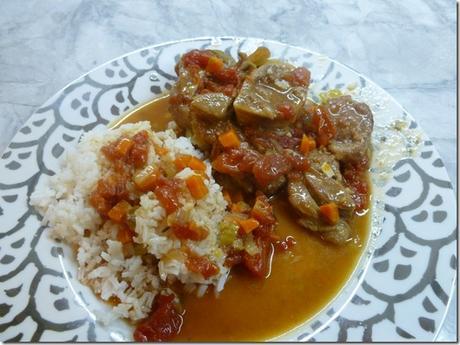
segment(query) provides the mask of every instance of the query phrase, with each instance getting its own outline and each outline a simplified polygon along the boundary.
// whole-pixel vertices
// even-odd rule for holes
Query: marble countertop
[[[336,59],[359,71],[384,88],[413,115],[431,138],[443,158],[449,175],[456,189],[456,86],[455,47],[456,41],[455,2],[446,0],[374,1],[357,0],[351,1],[305,1],[283,0],[267,7],[267,1],[210,1],[191,2],[176,0],[166,1],[52,0],[0,1],[0,153],[35,109],[62,87],[82,74],[106,61],[141,47],[171,40],[202,36],[247,36],[267,38],[305,47]],[[456,341],[456,298],[452,303],[445,323],[438,337],[440,341]]]

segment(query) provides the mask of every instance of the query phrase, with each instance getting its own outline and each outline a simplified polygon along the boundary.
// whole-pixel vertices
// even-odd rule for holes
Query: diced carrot
[[[231,130],[219,135],[218,138],[219,142],[221,143],[223,147],[228,148],[236,148],[240,146],[240,141],[236,133],[232,128]]]
[[[141,191],[145,191],[152,190],[155,186],[159,175],[159,171],[151,166],[148,166],[134,177],[133,179],[136,187]]]
[[[204,162],[201,160],[193,156],[191,156],[189,161],[188,162],[188,167],[192,169],[193,170],[200,171],[204,171],[206,170],[206,166]]]
[[[206,71],[210,73],[211,74],[215,74],[221,71],[224,67],[224,63],[220,58],[213,56],[211,57],[210,57],[206,66]]]
[[[190,192],[195,199],[200,199],[204,197],[208,193],[208,189],[204,183],[203,178],[199,175],[192,175],[186,179],[186,184]]]
[[[316,143],[314,139],[304,134],[302,138],[301,143],[299,148],[300,152],[304,154],[305,155],[309,153],[311,151],[316,148]]]
[[[120,140],[116,146],[115,150],[120,157],[124,157],[134,145],[134,141],[128,138],[124,138]]]
[[[130,243],[133,242],[134,233],[130,228],[126,227],[122,227],[118,229],[117,238],[118,241],[124,244]]]
[[[205,171],[206,167],[205,163],[201,160],[193,156],[189,155],[177,155],[177,156],[174,162],[177,170],[180,171],[188,167],[193,170],[200,171]]]
[[[257,220],[253,218],[248,218],[250,219],[240,220],[239,222],[240,226],[247,235],[249,233],[256,229],[260,225],[258,221]]]
[[[131,206],[127,201],[123,200],[119,202],[108,212],[108,217],[113,221],[119,223],[123,222],[125,218],[126,215],[131,207]]]
[[[339,211],[337,206],[335,203],[331,202],[320,206],[319,211],[320,214],[323,220],[327,223],[331,225],[336,225],[339,219]]]
[[[180,154],[181,155],[177,155],[175,161],[174,161],[177,171],[180,171],[188,167],[189,162],[192,156],[188,155],[184,155]]]

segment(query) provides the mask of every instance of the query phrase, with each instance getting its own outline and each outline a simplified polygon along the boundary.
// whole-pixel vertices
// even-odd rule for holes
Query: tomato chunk
[[[273,209],[267,197],[263,194],[259,194],[256,198],[254,205],[251,211],[251,216],[258,220],[260,223],[267,224],[275,224],[276,221],[274,216]]]
[[[195,49],[183,55],[182,60],[185,67],[196,66],[203,69],[206,68],[206,67],[211,56],[211,53],[204,51],[197,50]]]
[[[246,268],[254,275],[259,278],[265,278],[269,272],[273,250],[271,243],[260,238],[257,238],[256,240],[261,252],[254,255],[250,255],[246,252],[244,252],[243,257],[243,262]]]
[[[186,264],[187,268],[191,271],[200,274],[206,279],[219,273],[219,268],[207,258],[203,256],[198,256],[190,254],[187,259]]]
[[[162,177],[157,179],[156,185],[154,192],[161,204],[165,209],[168,215],[176,210],[180,206],[179,197],[180,191],[179,186],[179,182],[173,179],[173,180]]]
[[[149,317],[141,322],[136,328],[133,336],[135,341],[140,342],[160,342],[169,340],[179,333],[183,322],[183,317],[177,310],[173,302],[174,300],[174,295],[156,295],[154,302],[154,306]]]
[[[144,130],[139,132],[133,136],[134,145],[132,148],[128,157],[128,163],[132,165],[137,168],[140,168],[144,166],[147,160],[148,154],[148,133]]]
[[[283,155],[277,154],[267,154],[260,160],[256,162],[253,168],[253,173],[255,178],[260,186],[264,187],[268,186],[271,182],[275,180],[279,177],[287,173],[291,168],[290,163],[288,158]]]
[[[195,241],[200,241],[204,239],[208,236],[208,232],[207,230],[192,223],[192,224],[183,225],[181,224],[176,224],[171,227],[173,233],[178,239],[182,239],[186,240],[189,239]]]
[[[320,146],[324,146],[328,145],[331,139],[335,137],[336,133],[336,129],[334,125],[328,116],[327,111],[322,106],[318,106],[313,116],[313,124],[315,125],[318,135],[317,141]]]

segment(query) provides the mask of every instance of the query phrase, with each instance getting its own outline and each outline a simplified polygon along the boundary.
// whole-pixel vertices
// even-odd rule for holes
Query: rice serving
[[[134,321],[147,317],[155,296],[167,287],[169,283],[178,280],[186,286],[187,290],[203,294],[210,285],[218,292],[223,288],[230,269],[224,265],[226,254],[219,242],[219,225],[226,213],[227,204],[222,193],[222,188],[212,178],[210,161],[204,160],[204,170],[199,173],[189,167],[177,169],[177,159],[184,155],[202,160],[203,154],[195,149],[188,138],[177,137],[172,123],[167,131],[153,132],[148,121],[134,124],[127,124],[115,129],[103,129],[85,134],[78,145],[66,155],[61,164],[60,171],[31,195],[30,202],[43,216],[43,223],[49,226],[49,235],[70,245],[77,251],[78,277],[81,282],[89,286],[105,301],[111,301],[116,315]],[[117,167],[100,150],[121,138],[132,137],[141,132],[146,133],[147,154],[145,167],[134,168],[133,176],[141,176],[147,169],[161,169],[165,176],[174,180],[179,191],[179,207],[170,215],[153,191],[140,192],[128,184],[129,200],[138,200],[138,205],[130,209],[130,221],[135,224],[132,242],[128,247],[120,238],[120,224],[107,217],[102,217],[91,203],[94,191],[104,178],[109,178]],[[169,229],[179,214],[182,222],[195,224],[206,236],[195,240],[178,237]],[[214,269],[214,274],[201,274],[188,264],[187,253],[207,261]],[[190,176],[199,176],[207,191],[206,195],[198,199],[193,197],[187,183]]]

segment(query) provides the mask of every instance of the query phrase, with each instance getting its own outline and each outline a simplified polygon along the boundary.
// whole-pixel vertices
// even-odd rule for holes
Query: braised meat
[[[310,76],[309,72],[303,68],[296,68],[289,64],[276,61],[264,64],[247,76],[238,95],[233,104],[238,122],[240,125],[258,124],[262,121],[267,120],[266,124],[277,126],[281,124],[291,123],[295,121],[299,115],[306,99]]]
[[[334,95],[319,105],[307,99],[310,75],[307,69],[269,58],[271,53],[263,46],[248,56],[241,53],[237,62],[223,52],[210,50],[192,51],[183,55],[175,68],[179,78],[172,91],[170,110],[181,129],[191,137],[193,142],[209,155],[217,180],[225,187],[241,190],[250,201],[260,191],[267,196],[286,195],[293,209],[299,224],[327,241],[337,244],[344,244],[354,236],[350,224],[356,212],[366,209],[369,191],[366,178],[370,152],[370,139],[373,127],[373,114],[366,104],[354,101],[351,97]]]
[[[328,148],[335,156],[340,161],[358,161],[368,154],[369,147],[373,125],[373,118],[371,110],[366,104],[357,102],[352,100],[351,96],[340,97],[329,99],[326,106],[330,118],[336,129],[336,135],[330,142]]]

